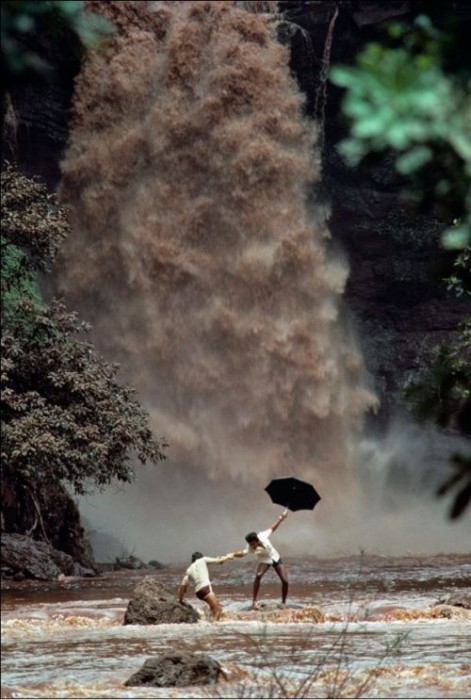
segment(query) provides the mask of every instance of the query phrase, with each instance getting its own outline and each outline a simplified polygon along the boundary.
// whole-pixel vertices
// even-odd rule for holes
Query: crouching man
[[[222,609],[219,601],[212,588],[207,565],[215,563],[221,564],[234,558],[234,554],[229,554],[218,557],[213,557],[205,556],[200,552],[194,552],[191,557],[192,563],[186,571],[179,588],[178,597],[179,602],[183,603],[190,579],[194,584],[195,594],[198,599],[204,601],[209,607],[213,613],[215,621],[220,620],[222,613]]]

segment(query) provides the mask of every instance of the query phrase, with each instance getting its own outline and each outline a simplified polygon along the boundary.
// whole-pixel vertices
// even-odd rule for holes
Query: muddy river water
[[[234,562],[212,569],[213,583],[225,610],[223,619],[215,624],[205,617],[204,605],[190,591],[188,599],[202,614],[201,623],[190,625],[123,626],[122,622],[127,603],[136,584],[148,574],[177,589],[186,565],[175,565],[159,570],[109,572],[93,579],[71,579],[54,583],[14,582],[4,585],[2,613],[2,698],[269,698],[282,697],[471,698],[471,619],[468,613],[435,606],[440,599],[451,594],[471,594],[471,556],[449,555],[395,557],[365,556],[307,560],[299,558],[285,560],[290,578],[289,609],[278,609],[279,581],[270,570],[261,585],[262,608],[258,614],[249,611],[254,562]],[[214,687],[168,688],[129,688],[123,684],[150,657],[173,649],[208,653],[222,664],[228,678]],[[320,606],[326,616],[323,622],[314,622],[313,606]]]

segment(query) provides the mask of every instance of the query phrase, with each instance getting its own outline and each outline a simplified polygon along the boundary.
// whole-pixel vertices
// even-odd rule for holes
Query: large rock
[[[36,477],[36,496],[33,500],[31,488],[27,485],[10,478],[6,475],[2,475],[1,501],[2,531],[14,535],[31,534],[30,541],[35,541],[35,537],[42,531],[53,549],[68,555],[82,568],[96,574],[98,569],[91,547],[81,523],[80,515],[77,505],[66,489],[60,482],[42,481]],[[41,511],[41,528],[39,528],[37,510]],[[42,540],[46,539],[43,535]]]
[[[124,620],[124,624],[150,625],[172,623],[197,623],[200,618],[196,609],[186,603],[179,603],[175,591],[150,576],[144,578],[135,588],[126,610]]]
[[[471,621],[471,610],[465,608],[461,606],[440,604],[432,608],[432,616],[436,618],[442,618],[456,620],[464,620]]]
[[[55,549],[50,545],[44,542],[34,540],[24,535],[2,533],[1,542],[2,574],[11,575],[42,580],[56,580],[61,574],[68,575],[74,575],[75,571],[73,558],[65,553]]]
[[[471,594],[463,591],[463,592],[454,593],[446,596],[440,599],[437,603],[437,605],[444,605],[456,607],[460,607],[471,611]]]
[[[180,687],[185,686],[217,684],[220,675],[225,675],[219,663],[205,654],[183,653],[177,652],[147,659],[139,671],[129,678],[125,685],[130,686]]]
[[[146,568],[146,564],[142,560],[137,557],[130,555],[126,559],[122,559],[116,556],[114,567],[116,571],[123,568],[126,569],[136,570]]]

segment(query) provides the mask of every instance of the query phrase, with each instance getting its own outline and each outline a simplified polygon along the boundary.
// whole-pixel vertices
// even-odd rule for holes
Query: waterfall
[[[158,523],[153,538],[170,537],[174,548],[180,540],[177,523],[183,522],[212,546],[226,547],[227,533],[237,528],[239,542],[247,530],[268,527],[273,508],[263,488],[273,476],[294,474],[313,482],[322,496],[318,518],[328,518],[333,506],[355,492],[355,447],[364,415],[376,402],[341,301],[349,268],[331,253],[325,211],[309,196],[319,175],[315,124],[303,116],[303,97],[289,69],[289,49],[277,41],[274,15],[249,13],[239,2],[152,2],[139,26],[128,26],[88,59],[77,82],[70,142],[62,164],[62,196],[71,211],[72,229],[57,275],[57,287],[72,307],[93,324],[93,340],[106,357],[120,363],[123,380],[133,383],[150,414],[156,434],[169,440],[168,461],[154,470],[143,470],[136,483],[132,519],[141,519],[145,531],[150,512]],[[297,516],[304,525],[312,513]]]

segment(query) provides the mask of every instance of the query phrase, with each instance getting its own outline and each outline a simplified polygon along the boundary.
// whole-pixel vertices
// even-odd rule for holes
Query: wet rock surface
[[[463,592],[458,592],[447,595],[437,601],[437,605],[443,605],[447,606],[460,607],[471,611],[471,593]]]
[[[200,619],[198,612],[190,605],[186,603],[179,603],[175,591],[152,577],[147,576],[135,588],[126,610],[123,625],[150,625],[174,623],[197,623]]]
[[[139,671],[129,678],[125,686],[136,686],[179,687],[186,686],[216,684],[220,676],[224,675],[221,665],[209,656],[204,654],[182,653],[177,652],[148,659]]]
[[[81,569],[79,565],[75,563],[72,557],[44,542],[37,541],[25,535],[3,533],[1,539],[2,577],[29,578],[41,580],[55,580],[62,574],[67,575],[77,575],[77,566]]]

